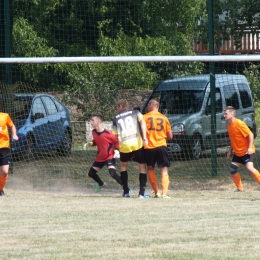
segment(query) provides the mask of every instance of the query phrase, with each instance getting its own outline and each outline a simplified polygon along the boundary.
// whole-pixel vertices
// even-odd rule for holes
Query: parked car
[[[57,151],[59,155],[67,156],[71,153],[72,139],[72,131],[68,109],[52,96],[47,94],[14,94],[10,103],[11,103],[11,117],[17,129],[17,133],[19,137],[18,141],[11,140],[11,149],[13,153],[20,153],[24,157],[31,159],[37,153],[44,152]]]
[[[168,151],[174,153],[184,153],[196,159],[200,157],[202,149],[211,149],[211,110],[210,75],[199,75],[197,76],[182,77],[163,81],[155,88],[141,110],[142,113],[146,113],[149,100],[156,99],[160,101],[160,111],[168,117],[172,127],[173,139],[168,142]],[[236,110],[236,116],[247,124],[256,137],[257,133],[257,128],[255,120],[255,115],[254,106],[250,89],[247,79],[242,75],[219,74],[215,76],[215,95],[216,131],[217,147],[228,146],[230,143],[227,131],[227,124],[224,118],[224,108],[227,106],[233,106]]]

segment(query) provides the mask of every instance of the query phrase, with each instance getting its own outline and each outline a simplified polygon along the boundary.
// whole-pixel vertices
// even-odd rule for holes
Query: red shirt
[[[98,154],[95,160],[98,162],[103,162],[110,159],[114,158],[114,149],[118,149],[119,151],[119,143],[117,139],[113,133],[109,130],[108,129],[104,129],[104,131],[100,132],[98,132],[95,130],[92,131],[93,141],[92,139],[93,145],[93,146],[97,146],[98,150]]]

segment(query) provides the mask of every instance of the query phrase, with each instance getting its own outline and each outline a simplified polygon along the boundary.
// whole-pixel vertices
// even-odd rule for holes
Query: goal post
[[[97,151],[95,147],[84,149],[84,143],[91,140],[90,114],[97,112],[105,115],[105,127],[109,128],[116,113],[115,102],[120,98],[125,98],[129,101],[131,110],[138,106],[145,113],[145,105],[149,98],[157,98],[160,102],[160,112],[164,113],[170,120],[175,137],[168,143],[168,147],[172,165],[169,170],[171,180],[186,179],[230,178],[229,165],[230,161],[226,157],[229,145],[227,133],[227,125],[223,117],[225,105],[232,105],[238,108],[238,117],[245,121],[252,130],[257,134],[259,94],[258,88],[260,79],[258,69],[259,55],[251,56],[185,56],[95,57],[9,58],[1,58],[0,62],[4,64],[10,63],[24,70],[36,71],[43,66],[50,69],[51,64],[60,64],[61,68],[71,68],[68,82],[72,83],[61,91],[43,84],[31,84],[21,81],[9,85],[1,82],[1,98],[0,103],[3,109],[7,105],[11,106],[11,117],[17,124],[21,137],[27,139],[22,150],[13,153],[12,170],[14,175],[23,177],[34,183],[40,189],[46,186],[49,190],[56,183],[78,182],[87,189],[93,187],[94,183],[87,175],[88,171],[95,159]],[[59,113],[60,106],[64,105],[70,112],[71,126],[66,130],[67,138],[71,138],[71,153],[66,153],[65,145],[62,153],[60,147],[52,146],[41,150],[40,145],[44,146],[50,136],[55,135],[64,137],[64,132],[55,126],[49,129],[45,126],[37,132],[38,136],[33,136],[34,131],[23,132],[24,126],[33,129],[36,121],[45,118],[29,117],[33,110],[25,111],[26,95],[36,95],[41,98],[46,94],[54,96],[58,103],[46,100],[41,102],[47,112],[54,116],[53,125],[55,125],[55,113]],[[170,64],[175,64],[173,68],[177,71],[180,67],[179,75],[166,78],[152,78],[152,70],[161,71],[172,68]],[[214,62],[216,70],[215,78],[216,90],[214,101],[210,93],[210,75],[208,71],[209,62]],[[134,75],[135,66],[139,69],[149,68],[149,73],[145,72],[150,85],[140,85],[144,82]],[[136,163],[130,163],[129,170],[129,182],[136,182],[138,170]],[[114,187],[116,185],[109,176],[105,168],[100,171],[102,178]],[[202,68],[200,73],[190,73],[191,62],[196,68]],[[211,119],[214,105],[216,125],[212,125]],[[131,90],[121,83],[125,81],[135,87]],[[212,151],[212,138],[216,143],[216,152]],[[254,141],[258,149],[258,136]],[[216,130],[216,134],[212,136],[212,128]],[[242,168],[242,174],[246,177],[246,171]],[[119,172],[119,163],[117,159],[117,171]],[[62,78],[61,74],[57,73],[57,78]],[[258,159],[254,161],[258,168]],[[22,125],[27,120],[27,126]],[[39,113],[41,108],[36,108]],[[256,151],[256,157],[260,156]]]

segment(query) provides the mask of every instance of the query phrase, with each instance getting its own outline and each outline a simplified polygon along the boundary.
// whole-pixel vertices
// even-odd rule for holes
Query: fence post
[[[215,65],[214,61],[209,63],[210,81],[210,87],[211,109],[211,160],[211,169],[212,175],[213,177],[217,176],[217,151],[216,146],[217,148],[216,135],[216,117],[215,96]],[[214,42],[214,21],[213,4],[213,0],[208,0],[208,6],[209,34],[209,53],[210,55],[214,55],[215,51]]]

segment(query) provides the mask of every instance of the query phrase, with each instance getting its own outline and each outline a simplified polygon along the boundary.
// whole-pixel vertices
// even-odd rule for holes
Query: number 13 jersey
[[[120,152],[125,153],[127,153],[138,150],[143,147],[143,143],[142,136],[140,128],[140,124],[139,122],[143,119],[143,115],[137,110],[127,110],[123,111],[115,117],[113,121],[112,130],[113,134],[118,136],[119,144],[119,148]]]
[[[144,115],[144,118],[146,122],[148,145],[143,148],[146,149],[152,149],[157,147],[166,146],[167,146],[167,141],[166,143],[167,137],[167,132],[171,132],[171,126],[169,122],[168,118],[159,112],[152,111]]]

